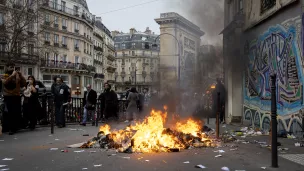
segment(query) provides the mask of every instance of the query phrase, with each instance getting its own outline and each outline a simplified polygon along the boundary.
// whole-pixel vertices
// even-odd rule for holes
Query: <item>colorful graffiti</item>
[[[244,116],[245,120],[250,120],[252,125],[257,127],[261,127],[265,129],[269,129],[269,123],[270,119],[269,114],[271,104],[270,75],[272,73],[277,73],[277,106],[279,117],[279,129],[283,129],[289,131],[302,130],[302,108],[304,108],[303,103],[303,86],[301,50],[301,17],[297,17],[275,26],[271,27],[257,39],[248,44],[247,49],[249,60],[248,68],[245,74],[244,87]]]

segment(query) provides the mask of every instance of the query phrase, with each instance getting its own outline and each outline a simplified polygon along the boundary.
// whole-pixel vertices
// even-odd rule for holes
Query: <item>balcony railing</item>
[[[81,63],[75,63],[64,61],[47,60],[41,60],[41,67],[48,68],[68,69],[79,70],[86,70],[90,72],[95,72],[96,70],[96,68],[94,66],[88,65]]]
[[[16,63],[32,64],[36,64],[37,63],[39,58],[38,55],[32,54],[20,53],[16,53],[0,51],[0,58],[3,62],[4,59],[4,61],[8,60],[12,61]]]
[[[94,76],[94,78],[97,78],[104,79],[104,74],[100,73],[96,73]]]
[[[82,13],[77,10],[69,8],[65,6],[63,6],[52,1],[46,0],[44,4],[44,7],[47,7],[52,9],[55,10],[71,15],[73,15],[73,16],[81,18],[85,20],[92,25],[94,24],[94,21],[88,17],[87,17],[85,13]]]
[[[102,47],[94,46],[94,49],[98,51],[103,52],[103,48]]]

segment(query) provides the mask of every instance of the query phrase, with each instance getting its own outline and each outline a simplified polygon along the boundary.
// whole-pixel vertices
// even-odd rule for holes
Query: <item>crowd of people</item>
[[[1,89],[4,100],[4,111],[2,121],[2,132],[9,132],[9,136],[15,134],[19,129],[28,128],[34,130],[38,121],[46,118],[43,115],[41,103],[39,102],[38,95],[39,86],[36,83],[34,76],[28,76],[26,79],[21,72],[15,69],[15,63],[8,63],[6,66],[6,70],[1,79]],[[168,113],[174,114],[178,111],[180,114],[187,113],[191,110],[194,110],[189,113],[199,113],[201,106],[198,93],[194,93],[194,96],[190,97],[188,92],[180,93],[174,93],[174,89],[170,90],[168,89],[161,95],[154,91],[150,96],[146,88],[141,94],[134,87],[130,89],[127,89],[126,98],[127,105],[126,110],[126,118],[125,122],[142,119],[146,116],[144,115],[149,113],[151,107],[162,110],[164,105],[168,105]],[[87,91],[85,93],[83,99],[83,115],[81,125],[86,126],[87,121],[91,119],[93,126],[95,121],[102,120],[104,123],[112,118],[115,120],[119,120],[119,101],[117,95],[109,83],[105,83],[103,92],[97,97],[97,92],[92,89],[91,85],[86,86]],[[54,100],[55,112],[55,122],[58,128],[66,127],[65,118],[66,107],[71,103],[71,94],[69,86],[64,83],[62,77],[55,77],[51,89]],[[212,107],[213,113],[220,112],[220,119],[222,123],[224,120],[225,93],[224,85],[217,79],[217,85],[212,94],[213,103]],[[100,107],[97,111],[97,99],[100,103]],[[219,100],[216,93],[220,92],[220,98]],[[148,106],[149,102],[150,109]]]

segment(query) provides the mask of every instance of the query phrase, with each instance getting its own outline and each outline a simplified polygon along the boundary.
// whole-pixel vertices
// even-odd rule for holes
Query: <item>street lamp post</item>
[[[173,37],[176,41],[178,45],[178,83],[180,87],[180,61],[181,53],[180,51],[181,45],[177,38],[173,34],[167,33],[163,33],[159,35],[155,38],[155,43],[151,46],[156,47],[157,47],[156,41],[158,40],[156,39],[159,39],[161,35],[169,35]]]

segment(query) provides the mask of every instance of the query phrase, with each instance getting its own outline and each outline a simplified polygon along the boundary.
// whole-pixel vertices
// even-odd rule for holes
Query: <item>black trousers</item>
[[[56,125],[59,126],[66,126],[65,119],[65,110],[66,106],[63,105],[63,102],[55,102],[55,117]]]
[[[10,131],[15,132],[20,128],[21,120],[21,97],[19,96],[4,96],[5,110],[3,118],[5,128],[3,129]]]

